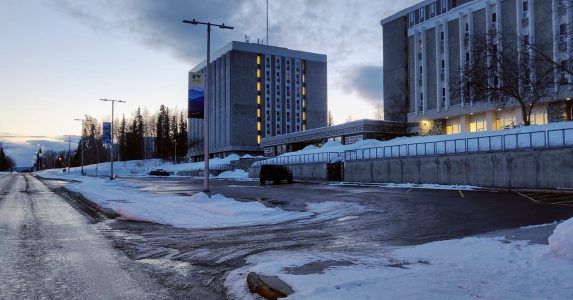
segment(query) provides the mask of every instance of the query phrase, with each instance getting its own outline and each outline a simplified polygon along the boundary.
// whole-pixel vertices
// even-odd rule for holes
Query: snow
[[[339,186],[377,186],[385,188],[393,188],[406,189],[410,188],[415,189],[421,189],[444,190],[461,190],[466,191],[479,190],[484,189],[479,187],[466,185],[451,185],[429,184],[425,184],[405,183],[401,184],[395,183],[359,183],[343,182],[338,183],[332,183],[328,185]]]
[[[533,244],[529,241],[513,241],[500,237],[468,237],[460,239],[434,242],[416,246],[392,248],[378,246],[337,252],[320,250],[299,252],[293,251],[271,251],[247,257],[247,265],[230,272],[226,278],[225,283],[231,297],[237,299],[255,299],[246,286],[246,276],[249,272],[278,277],[292,287],[296,292],[286,299],[473,299],[477,298],[494,299],[570,299],[573,289],[573,262],[553,252],[549,245]],[[309,269],[304,274],[304,266],[310,263],[325,263],[325,269],[320,272]],[[573,219],[561,224],[554,235],[564,232],[569,236]],[[298,268],[297,276],[289,271]]]
[[[307,146],[302,150],[288,153],[257,163],[258,164],[271,164],[275,163],[290,164],[321,162],[331,162],[343,160],[396,157],[460,153],[484,151],[498,151],[516,149],[567,146],[573,146],[573,122],[560,122],[543,125],[534,125],[499,131],[488,131],[447,135],[439,135],[419,137],[400,137],[389,141],[363,140],[353,144],[345,145],[332,141],[325,144],[321,147]]]
[[[549,245],[552,250],[556,253],[563,256],[573,260],[573,218],[572,218],[558,225],[554,231],[554,232],[548,239]]]
[[[86,198],[100,206],[114,211],[124,218],[130,220],[145,221],[185,228],[218,228],[275,224],[291,221],[309,223],[341,218],[350,215],[362,214],[367,210],[356,203],[347,203],[331,201],[316,203],[308,203],[306,211],[286,211],[279,208],[268,207],[256,201],[247,202],[240,201],[217,194],[210,197],[206,194],[200,193],[190,196],[169,195],[140,190],[138,184],[125,182],[119,179],[111,180],[86,176],[57,174],[44,174],[45,177],[73,180],[74,182],[66,185],[67,189],[80,193]]]
[[[241,169],[236,169],[238,170],[231,171],[227,171],[223,172],[214,178],[225,179],[244,179],[249,177],[249,173]]]
[[[175,164],[171,162],[163,162],[159,159],[150,159],[146,160],[142,160],[122,161],[114,162],[114,173],[119,176],[140,176],[147,175],[151,170],[162,169],[174,173],[184,171],[199,171],[204,170],[204,162],[185,163]],[[238,160],[242,158],[254,158],[248,154],[241,157],[235,154],[232,154],[224,158],[216,158],[210,159],[210,169],[216,170],[223,168],[229,168],[232,161]],[[110,162],[104,162],[97,164],[84,166],[84,171],[87,175],[94,176],[102,176],[109,175],[111,166]],[[62,168],[42,171],[41,174],[64,174],[79,175],[81,171],[81,167],[70,168],[70,173],[66,172],[62,172]]]

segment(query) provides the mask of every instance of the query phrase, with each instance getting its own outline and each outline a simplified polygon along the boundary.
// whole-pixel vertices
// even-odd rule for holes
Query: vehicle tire
[[[287,180],[288,183],[291,184],[293,183],[293,177],[291,176],[289,176]]]
[[[276,179],[274,180],[273,181],[274,186],[275,185],[278,185],[282,182],[280,180]]]
[[[265,179],[264,178],[260,178],[260,185],[265,185]]]

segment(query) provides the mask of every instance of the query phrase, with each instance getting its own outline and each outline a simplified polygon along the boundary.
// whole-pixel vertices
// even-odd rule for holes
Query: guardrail
[[[279,156],[256,162],[253,166],[267,165],[272,164],[283,164],[281,165],[290,164],[318,163],[326,163],[331,162],[336,159],[342,157],[343,153],[339,152],[323,152],[321,153],[301,154],[297,155],[283,156]]]
[[[402,144],[351,150],[347,150],[343,152],[329,152],[279,156],[256,162],[253,166],[259,166],[265,164],[295,164],[332,162],[338,160],[349,160],[376,159],[423,156],[448,155],[475,153],[500,152],[512,150],[538,149],[568,147],[573,147],[573,128],[565,128],[530,132],[501,134],[487,136],[452,139],[445,140]]]
[[[551,130],[520,133],[501,134],[497,135],[478,137],[470,137],[466,138],[403,144],[352,150],[345,151],[343,156],[344,160],[376,159],[388,158],[444,155],[488,152],[496,152],[512,150],[537,149],[567,147],[573,146],[573,128],[566,129],[555,129]]]

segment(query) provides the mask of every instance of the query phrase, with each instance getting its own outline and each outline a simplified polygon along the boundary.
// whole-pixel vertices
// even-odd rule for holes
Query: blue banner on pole
[[[204,118],[204,83],[203,76],[202,72],[191,72],[190,75],[189,87],[188,102],[188,118],[197,118],[201,119]]]
[[[111,123],[109,122],[103,122],[103,126],[102,139],[103,144],[111,144]]]

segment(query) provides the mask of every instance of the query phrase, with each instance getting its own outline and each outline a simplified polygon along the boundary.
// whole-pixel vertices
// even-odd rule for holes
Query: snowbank
[[[573,260],[573,218],[572,218],[560,224],[556,228],[553,233],[548,239],[549,244],[551,249],[556,253]]]
[[[249,173],[241,169],[236,169],[238,170],[231,171],[227,171],[223,172],[214,178],[225,179],[242,179],[249,178]]]
[[[203,193],[199,193],[192,196],[186,196],[159,194],[149,190],[140,189],[138,184],[123,181],[119,179],[113,181],[105,179],[76,175],[70,175],[65,179],[72,179],[76,182],[65,185],[67,189],[80,193],[89,200],[104,208],[113,210],[124,218],[131,220],[146,221],[186,228],[217,228],[277,224],[289,221],[308,222],[318,222],[365,213],[366,209],[355,203],[347,203],[331,201],[316,203],[310,203],[305,211],[286,211],[279,208],[268,207],[256,201],[239,201],[220,195],[216,195],[209,197]]]
[[[150,170],[159,169],[163,169],[170,172],[189,171],[199,171],[204,170],[204,162],[174,164],[171,162],[163,162],[159,159],[149,159],[147,160],[119,161],[114,163],[114,173],[119,176],[143,176],[148,174]],[[111,166],[110,162],[105,162],[97,164],[84,166],[84,172],[90,176],[102,176],[109,175]],[[254,158],[250,155],[245,155],[241,157],[235,154],[232,154],[224,158],[214,158],[209,160],[210,168],[215,169],[222,167],[227,167],[234,161],[244,158]],[[59,176],[66,175],[70,176],[79,175],[81,171],[81,167],[70,168],[70,172],[62,172],[63,168],[57,169],[44,170],[39,174],[46,175],[57,175]]]
[[[401,137],[386,141],[371,140],[364,140],[346,146],[336,142],[329,142],[320,147],[308,146],[301,150],[287,153],[258,163],[258,164],[277,163],[290,164],[316,162],[329,162],[342,160],[395,157],[461,153],[483,151],[498,151],[510,149],[538,148],[548,146],[573,146],[573,122],[560,122],[543,125],[535,125],[500,131],[488,131],[447,135],[440,135],[419,137]]]
[[[290,298],[295,299],[477,299],[569,299],[573,290],[573,262],[553,254],[547,245],[532,244],[528,241],[509,241],[502,238],[471,238],[435,242],[413,247],[393,249],[373,246],[345,252],[313,251],[298,252],[294,251],[272,251],[248,257],[246,266],[230,272],[225,281],[231,297],[239,299],[255,299],[246,286],[246,273],[253,272],[264,275],[277,276],[288,284],[296,291]],[[323,269],[317,269],[322,264]]]

